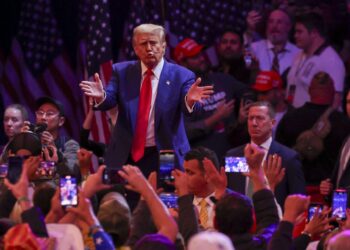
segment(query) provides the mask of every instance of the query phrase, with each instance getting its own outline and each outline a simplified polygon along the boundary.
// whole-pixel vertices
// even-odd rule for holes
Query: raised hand
[[[91,203],[88,197],[85,195],[83,191],[80,191],[78,195],[79,201],[79,203],[77,207],[71,207],[67,208],[67,211],[72,213],[76,215],[79,219],[83,221],[89,226],[95,225],[99,225],[100,224],[95,214],[94,213]]]
[[[312,235],[312,237],[321,235],[323,233],[328,231],[328,230],[333,228],[333,226],[329,224],[331,223],[329,222],[337,220],[334,218],[329,218],[328,215],[331,211],[332,209],[325,206],[321,213],[319,207],[316,211],[313,217],[309,223],[305,226],[305,231],[310,234]]]
[[[244,155],[246,158],[247,162],[249,166],[249,172],[245,173],[241,173],[244,175],[250,178],[253,184],[253,191],[255,192],[262,189],[267,189],[269,188],[265,180],[265,176],[263,172],[262,163],[264,156],[265,152],[264,149],[258,147],[258,146],[251,144],[247,144],[244,150]]]
[[[213,94],[214,93],[213,88],[213,86],[199,86],[201,82],[201,78],[197,78],[197,79],[193,85],[190,88],[187,93],[187,98],[186,100],[189,107],[191,107],[193,106],[195,102],[201,102],[205,99],[209,98],[211,94]]]
[[[189,194],[188,183],[187,175],[183,172],[180,170],[176,169],[172,171],[172,175],[174,178],[175,179],[174,182],[175,187],[179,196],[183,196]]]
[[[205,170],[207,182],[214,186],[215,192],[215,198],[219,199],[225,194],[227,186],[227,178],[224,167],[221,167],[219,172],[214,165],[212,161],[206,158],[203,161],[203,165]]]
[[[57,150],[56,146],[54,145],[49,145],[45,147],[44,146],[43,150],[42,150],[46,161],[52,161],[57,163],[59,159],[58,157]]]
[[[79,162],[80,170],[83,176],[84,175],[88,175],[89,173],[91,162],[92,155],[92,151],[90,151],[84,148],[80,148],[77,152],[77,157]]]
[[[250,32],[254,32],[256,31],[256,27],[259,22],[261,22],[262,18],[261,14],[257,11],[256,10],[252,10],[248,12],[248,14],[246,18],[247,26],[247,30]]]
[[[322,181],[321,180],[320,187],[320,194],[326,196],[330,194],[332,192],[333,188],[333,184],[332,184],[330,179],[328,179],[330,178],[326,179]]]
[[[42,144],[46,146],[49,145],[55,145],[54,143],[54,139],[53,135],[49,132],[47,131],[43,131],[41,135],[41,140]]]
[[[262,165],[262,163],[264,156],[265,152],[264,149],[259,148],[259,147],[252,144],[247,144],[244,150],[244,156],[245,156],[251,172],[255,170],[260,170]]]
[[[99,77],[98,73],[95,73],[94,76],[94,81],[82,81],[79,85],[84,93],[86,95],[95,99],[96,102],[98,103],[102,101],[104,97],[104,91],[102,82]]]
[[[118,171],[119,175],[129,183],[125,187],[131,190],[132,190],[141,194],[148,189],[154,190],[150,183],[148,182],[140,170],[140,169],[134,166],[129,165],[125,165],[124,167],[123,165],[123,170]]]
[[[231,100],[227,102],[223,101],[218,105],[214,114],[218,116],[220,120],[224,118],[226,118],[230,116],[233,111],[234,107],[234,100]]]
[[[266,176],[270,187],[273,192],[278,184],[281,182],[285,174],[285,168],[282,168],[282,158],[275,154],[273,155],[269,155],[264,163],[264,170],[265,176]]]
[[[45,222],[48,223],[57,223],[65,214],[65,212],[62,207],[60,201],[60,188],[58,187],[54,195],[51,199],[51,205],[50,210],[46,217],[45,218]]]
[[[32,207],[32,203],[30,199],[29,198],[29,187],[28,170],[34,166],[39,164],[40,158],[38,157],[30,157],[23,162],[21,175],[17,183],[13,184],[6,178],[4,181],[4,183],[9,190],[11,190],[11,191],[14,196],[18,201],[20,205],[23,210],[30,209],[28,208]]]
[[[107,185],[102,182],[102,178],[103,172],[106,167],[104,164],[97,169],[96,173],[89,175],[89,176],[86,181],[83,189],[84,193],[87,198],[91,198],[93,195],[99,191],[110,188],[112,186],[108,185]]]
[[[244,104],[243,98],[242,100],[241,98],[239,112],[238,122],[241,124],[246,123],[248,118],[248,113],[250,106],[254,103]]]
[[[288,221],[294,224],[295,224],[297,218],[306,211],[310,203],[310,197],[308,196],[296,194],[294,195],[289,195],[286,199],[284,205],[285,211],[283,216],[283,220]]]

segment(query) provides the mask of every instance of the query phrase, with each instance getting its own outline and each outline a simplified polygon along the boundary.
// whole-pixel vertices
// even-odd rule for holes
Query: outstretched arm
[[[79,85],[86,96],[93,98],[95,102],[99,104],[100,103],[104,100],[105,96],[105,91],[104,91],[102,82],[99,77],[98,73],[95,73],[94,76],[94,81],[82,81]]]
[[[158,230],[158,233],[162,234],[174,242],[178,231],[177,225],[167,209],[159,198],[149,182],[145,178],[141,172],[137,167],[127,165],[123,167],[123,171],[118,171],[119,175],[123,177],[128,183],[127,188],[140,193],[146,202],[151,212],[153,220]]]

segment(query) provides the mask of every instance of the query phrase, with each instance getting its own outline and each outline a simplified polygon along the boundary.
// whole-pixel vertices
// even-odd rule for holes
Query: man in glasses
[[[41,141],[44,148],[47,147],[57,149],[58,163],[64,162],[67,167],[72,171],[74,170],[74,166],[77,161],[77,152],[79,148],[79,144],[74,140],[66,136],[60,135],[59,130],[63,125],[65,121],[65,117],[64,108],[62,103],[50,97],[41,97],[36,100],[36,105],[37,109],[35,113],[36,117],[36,124],[44,124],[47,126],[46,130],[41,133]],[[50,152],[51,155],[54,152]]]

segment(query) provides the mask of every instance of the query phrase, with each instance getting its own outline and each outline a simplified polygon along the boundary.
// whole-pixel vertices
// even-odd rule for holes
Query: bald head
[[[328,243],[327,250],[346,250],[350,249],[350,230],[347,230],[343,231],[338,234],[337,234],[330,239]]]
[[[267,30],[267,37],[270,42],[274,45],[279,44],[285,44],[288,40],[288,36],[292,26],[291,20],[287,13],[279,9],[278,9],[271,12],[268,19]]]

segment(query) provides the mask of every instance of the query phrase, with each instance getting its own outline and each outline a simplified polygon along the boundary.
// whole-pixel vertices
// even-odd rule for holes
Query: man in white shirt
[[[310,101],[310,97],[308,91],[311,81],[315,74],[322,71],[328,73],[333,80],[335,89],[336,90],[333,103],[335,107],[339,107],[341,103],[345,74],[345,68],[341,59],[335,50],[327,43],[325,31],[324,22],[321,16],[315,13],[310,13],[298,17],[296,21],[295,30],[295,38],[297,46],[302,50],[295,57],[287,78],[288,82],[288,88],[287,86],[288,95],[291,99],[293,106],[297,107],[301,107],[305,102]]]
[[[266,33],[267,39],[264,39],[251,44],[252,52],[258,61],[260,70],[266,71],[273,70],[277,72],[281,75],[291,66],[293,59],[299,50],[296,46],[288,41],[289,32],[290,32],[292,25],[290,18],[287,13],[282,10],[278,9],[271,12],[268,19]]]

